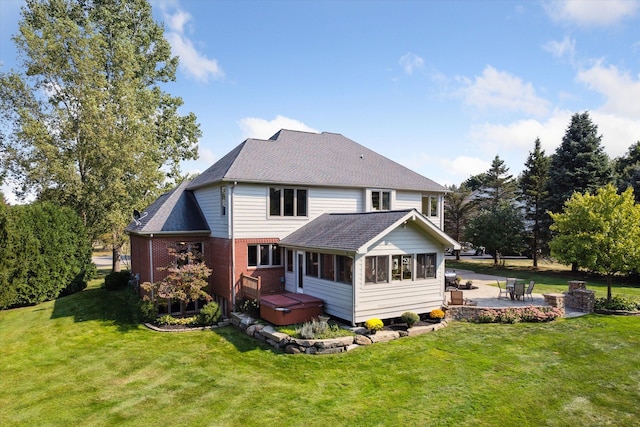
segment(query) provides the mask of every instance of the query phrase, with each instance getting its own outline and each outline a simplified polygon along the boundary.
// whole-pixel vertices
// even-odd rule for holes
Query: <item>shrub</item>
[[[125,270],[126,271],[115,272],[109,273],[105,278],[105,289],[111,291],[123,289],[127,286],[131,277],[130,272]]]
[[[445,316],[445,314],[443,310],[439,309],[434,309],[429,313],[429,317],[432,319],[443,319]]]
[[[419,316],[415,313],[410,311],[402,313],[401,318],[402,321],[407,324],[408,327],[412,327],[414,324],[420,320]]]
[[[158,314],[158,310],[154,303],[150,300],[144,301],[140,300],[139,306],[140,318],[142,322],[150,323],[156,321]]]
[[[610,301],[605,298],[596,298],[594,308],[597,310],[613,310],[634,311],[639,309],[640,302],[629,299],[619,296],[613,296]]]
[[[285,326],[276,328],[279,332],[284,333],[294,338],[315,339],[326,339],[347,336],[354,336],[353,332],[340,328],[336,323],[329,323],[325,320],[313,319],[312,321],[292,326]]]
[[[4,307],[35,304],[57,298],[63,291],[67,294],[85,288],[94,271],[91,256],[91,245],[84,224],[76,213],[68,208],[63,208],[47,202],[35,202],[28,205],[11,206],[0,212],[0,255],[2,259],[0,266],[0,287],[10,287],[0,291],[0,306]]]
[[[218,303],[212,301],[204,305],[200,311],[198,315],[198,323],[205,326],[210,326],[216,324],[221,316],[221,311],[220,307]]]
[[[373,318],[368,320],[365,323],[365,327],[370,330],[373,331],[377,331],[383,329],[384,326],[383,321],[377,318]]]
[[[168,314],[166,314],[157,319],[157,323],[161,325],[176,325],[189,326],[193,326],[198,324],[198,316],[182,317],[174,317]]]
[[[238,307],[238,311],[248,314],[254,317],[258,317],[260,310],[259,302],[257,300],[249,299],[245,299],[240,302]]]
[[[548,322],[562,316],[562,311],[555,307],[536,307],[530,306],[519,308],[510,308],[505,310],[493,309],[489,309],[481,310],[475,320],[477,323],[506,323],[529,322]]]

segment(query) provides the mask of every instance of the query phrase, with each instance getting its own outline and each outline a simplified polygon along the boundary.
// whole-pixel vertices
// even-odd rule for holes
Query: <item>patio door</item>
[[[303,288],[304,268],[304,254],[302,253],[298,253],[297,258],[297,280],[296,278],[297,288],[298,292],[301,293],[303,292]]]

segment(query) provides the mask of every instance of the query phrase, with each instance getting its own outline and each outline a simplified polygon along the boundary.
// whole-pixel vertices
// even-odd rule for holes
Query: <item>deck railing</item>
[[[261,289],[261,278],[259,277],[245,276],[247,275],[242,274],[241,279],[241,287],[242,293],[244,297],[259,301],[260,297]]]

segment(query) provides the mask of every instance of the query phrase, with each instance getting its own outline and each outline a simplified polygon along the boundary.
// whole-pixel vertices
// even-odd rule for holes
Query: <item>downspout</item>
[[[153,264],[153,254],[152,243],[153,235],[151,232],[149,240],[149,257],[150,257],[149,261],[150,271],[150,283],[153,284],[154,282],[154,278],[153,269],[154,271]],[[152,289],[152,294],[151,296],[152,300],[155,300],[155,296],[153,290],[153,286]]]
[[[235,310],[236,302],[236,254],[235,240],[234,229],[234,193],[237,182],[235,182],[231,185],[231,189],[229,205],[229,230],[231,241],[231,250],[232,254],[231,261],[231,273],[232,275],[231,280],[232,300],[231,311]]]

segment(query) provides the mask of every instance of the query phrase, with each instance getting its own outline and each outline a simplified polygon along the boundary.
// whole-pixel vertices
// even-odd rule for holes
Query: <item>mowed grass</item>
[[[569,266],[564,265],[544,260],[539,261],[538,268],[534,270],[530,259],[504,259],[504,265],[494,265],[492,259],[474,259],[470,257],[461,257],[461,262],[449,257],[445,262],[447,269],[471,270],[477,273],[493,275],[504,277],[512,277],[521,278],[527,281],[534,280],[536,284],[534,289],[535,293],[563,292],[568,290],[568,281],[573,280],[587,281],[587,289],[596,291],[596,297],[606,297],[607,293],[606,278],[582,271],[574,273]],[[632,279],[616,277],[612,286],[612,294],[632,299],[640,299],[640,284]]]
[[[640,318],[591,315],[544,324],[472,324],[457,321],[437,332],[356,349],[348,353],[327,356],[285,355],[231,327],[187,333],[157,333],[135,323],[127,306],[127,291],[107,292],[96,281],[84,292],[39,305],[0,312],[0,425],[102,426],[123,425],[256,426],[372,426],[421,425],[516,426],[637,425],[640,414]]]

